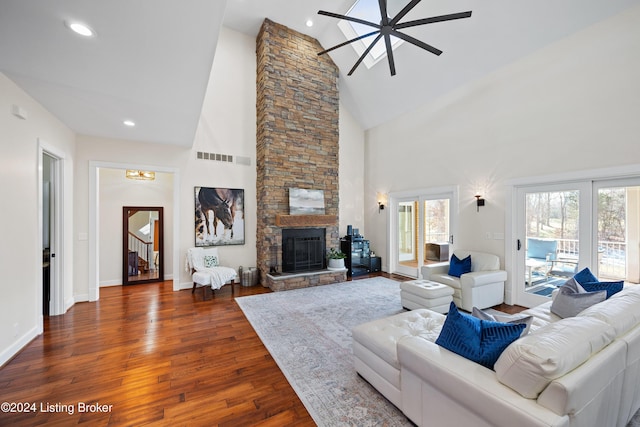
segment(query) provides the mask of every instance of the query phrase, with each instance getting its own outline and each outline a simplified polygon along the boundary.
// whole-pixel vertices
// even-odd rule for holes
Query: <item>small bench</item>
[[[450,304],[453,299],[454,290],[449,286],[436,282],[420,279],[407,281],[400,284],[401,294],[401,302],[403,307],[410,310],[424,308],[443,314],[448,312]]]

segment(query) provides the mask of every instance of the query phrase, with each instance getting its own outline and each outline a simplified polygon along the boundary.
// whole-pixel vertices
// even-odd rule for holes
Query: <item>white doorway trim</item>
[[[397,244],[398,234],[397,229],[398,225],[397,208],[399,202],[412,199],[421,202],[428,199],[439,198],[446,198],[450,199],[450,218],[449,231],[451,236],[456,236],[458,225],[459,188],[456,184],[455,186],[446,186],[391,192],[389,194],[389,211],[390,219],[388,223],[387,237],[389,260],[388,268],[389,272],[393,273],[408,274],[405,272],[401,272],[398,260],[398,253]],[[415,231],[422,236],[423,228],[422,219],[419,219],[419,229]],[[423,249],[418,245],[418,255],[419,259],[423,259]],[[456,242],[455,240],[451,243],[450,253],[452,253]],[[423,218],[421,213],[422,207],[418,211],[420,218]],[[418,278],[420,274],[418,266],[417,276]]]
[[[99,245],[100,241],[99,230],[99,168],[122,169],[140,169],[173,174],[173,252],[171,257],[173,264],[173,291],[180,290],[180,232],[179,228],[180,220],[180,180],[179,169],[175,168],[151,165],[143,165],[136,163],[122,163],[90,161],[89,166],[89,277],[89,301],[99,301]]]
[[[43,183],[43,167],[44,155],[53,158],[52,171],[53,179],[51,183],[51,192],[54,202],[51,214],[52,218],[51,227],[51,254],[55,254],[50,263],[51,287],[49,316],[59,315],[65,312],[65,300],[64,289],[65,277],[69,276],[70,272],[65,271],[65,256],[66,252],[64,223],[65,213],[64,207],[65,203],[64,185],[65,179],[65,154],[38,137],[38,245],[39,257],[42,258],[43,238],[43,196],[44,192]],[[40,268],[36,304],[38,334],[43,332],[44,319],[42,311],[43,305],[42,272]]]

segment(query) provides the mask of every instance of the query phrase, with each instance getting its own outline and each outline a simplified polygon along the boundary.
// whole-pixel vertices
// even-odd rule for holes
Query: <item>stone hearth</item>
[[[257,218],[257,261],[263,284],[274,290],[284,290],[346,281],[346,272],[327,271],[297,275],[267,275],[274,270],[281,272],[282,227],[323,227],[326,231],[326,248],[339,247],[338,212],[338,148],[339,124],[338,69],[328,55],[316,55],[323,49],[317,40],[266,19],[263,24],[257,38],[256,48],[257,54],[257,190],[258,213]],[[325,215],[306,215],[295,218],[289,217],[289,188],[323,189],[325,200]]]
[[[322,270],[324,271],[295,274],[284,274],[275,276],[270,274],[266,275],[266,284],[272,291],[290,290],[323,285],[344,282],[346,279],[346,271],[338,271]]]

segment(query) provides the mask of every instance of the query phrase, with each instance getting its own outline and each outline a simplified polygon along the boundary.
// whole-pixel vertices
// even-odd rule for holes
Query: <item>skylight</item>
[[[348,16],[361,19],[372,22],[380,23],[380,9],[378,0],[357,0],[346,14]],[[375,31],[376,28],[349,21],[342,20],[337,24],[345,36],[347,40]],[[384,42],[378,42],[364,59],[364,63],[369,69],[382,59],[386,57],[386,50]],[[409,3],[409,0],[388,0],[387,10],[390,17],[395,16],[405,5]],[[374,35],[351,44],[358,56],[362,55],[371,42],[375,39]],[[394,50],[403,43],[403,40],[391,36],[392,48]]]

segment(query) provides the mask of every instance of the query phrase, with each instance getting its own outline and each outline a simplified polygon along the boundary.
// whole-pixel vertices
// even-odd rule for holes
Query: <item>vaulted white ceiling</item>
[[[221,25],[255,36],[265,17],[316,38],[326,48],[345,41],[335,19],[317,15],[318,10],[346,14],[354,0],[57,0],[0,0],[0,70],[75,131],[82,134],[176,144],[188,146],[193,142]],[[429,102],[575,32],[638,4],[640,0],[519,0],[423,0],[403,20],[410,20],[472,10],[471,18],[432,24],[405,30],[408,34],[444,51],[438,57],[406,42],[394,52],[397,76],[390,76],[387,60],[382,60],[369,70],[362,64],[350,78],[346,75],[359,57],[349,45],[329,54],[340,69],[340,93],[342,102],[366,130]],[[82,39],[71,33],[63,24],[69,19],[79,19],[89,24],[98,34],[90,39]],[[122,125],[124,119],[134,120],[137,126],[129,128]],[[308,19],[315,21],[311,28],[305,24]]]
[[[0,70],[68,126],[78,133],[113,138],[147,141],[191,146],[199,118],[214,56],[225,7],[225,1],[197,0],[0,0]],[[64,23],[72,20],[79,20],[89,25],[96,33],[95,37],[83,38],[71,32]],[[132,128],[123,125],[123,120],[133,120],[137,125]]]

